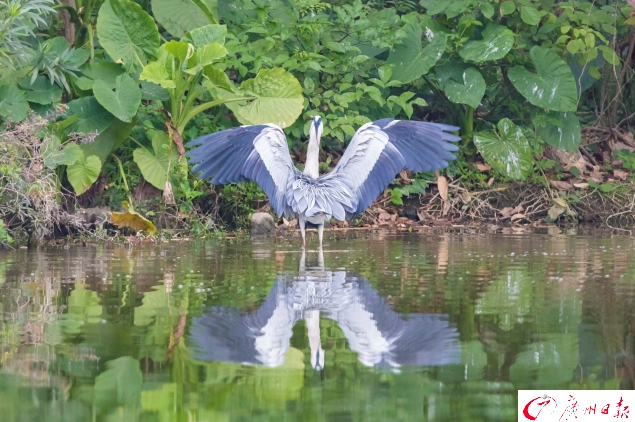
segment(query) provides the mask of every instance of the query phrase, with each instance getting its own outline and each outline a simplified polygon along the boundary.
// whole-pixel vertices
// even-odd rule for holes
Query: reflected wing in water
[[[293,311],[288,308],[286,299],[284,278],[282,276],[259,309],[254,313],[245,315],[235,308],[215,307],[212,311],[194,319],[190,334],[190,343],[196,359],[214,361],[226,361],[250,364],[261,364],[273,367],[283,364],[288,349],[293,327],[295,320]]]
[[[460,348],[457,329],[446,320],[447,315],[437,314],[415,314],[403,315],[395,312],[371,285],[361,280],[357,283],[357,294],[351,302],[333,315],[344,332],[352,350],[359,354],[359,359],[365,366],[417,366],[440,365],[460,362]]]

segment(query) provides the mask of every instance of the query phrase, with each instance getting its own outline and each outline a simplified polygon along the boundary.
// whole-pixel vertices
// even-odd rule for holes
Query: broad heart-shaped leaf
[[[181,38],[187,34],[191,30],[211,24],[216,24],[217,22],[211,20],[209,15],[191,0],[152,0],[152,9],[155,19],[171,34],[176,37]],[[215,5],[213,1],[209,0],[203,0],[203,6],[206,7],[214,13]]]
[[[165,49],[182,63],[189,59],[194,53],[194,47],[192,44],[185,42],[172,40],[165,44],[164,45]]]
[[[459,55],[466,60],[477,62],[489,61],[502,59],[510,51],[514,44],[514,33],[510,30],[503,26],[491,24],[482,32],[482,40],[470,41],[465,44],[459,51]]]
[[[387,63],[393,67],[392,79],[405,83],[408,83],[426,74],[430,69],[439,59],[443,53],[447,43],[447,39],[445,34],[440,32],[435,33],[429,32],[431,37],[430,42],[425,48],[422,48],[421,38],[422,34],[421,26],[413,23],[407,23],[403,29],[403,34],[400,44],[395,45],[388,58]]]
[[[152,100],[165,101],[169,99],[169,94],[166,89],[157,84],[147,81],[141,80],[142,99],[147,100]]]
[[[230,92],[234,92],[233,88],[226,73],[212,65],[207,65],[204,69],[206,78],[203,82],[203,86],[208,89],[219,88],[223,89]]]
[[[530,50],[530,58],[537,72],[533,74],[523,66],[515,66],[508,71],[508,77],[519,92],[533,105],[556,111],[577,111],[577,94],[576,83],[570,68],[565,62],[555,51],[543,47],[535,46]]]
[[[73,164],[67,167],[67,178],[78,196],[82,194],[97,180],[101,171],[102,164],[98,156],[92,155],[85,158],[82,153],[82,157]]]
[[[108,126],[109,127],[98,135],[93,142],[83,144],[79,145],[85,156],[96,155],[102,163],[105,163],[111,152],[122,144],[127,139],[135,125],[135,120],[131,123],[126,123],[116,119]]]
[[[245,103],[234,102],[225,104],[234,112],[237,119],[243,124],[260,124],[273,123],[283,128],[292,125],[302,112],[303,107],[302,86],[292,74],[281,68],[262,69],[255,78],[245,81],[241,85],[241,94],[257,97],[253,100]],[[236,97],[236,95],[221,89],[216,89],[216,94],[221,98],[227,99]]]
[[[81,70],[84,76],[79,78],[76,82],[80,89],[87,90],[92,89],[93,81],[100,80],[106,83],[112,90],[115,86],[117,77],[125,72],[125,70],[120,64],[101,60],[95,60],[82,66]]]
[[[531,25],[539,25],[541,18],[540,12],[536,8],[529,6],[521,6],[521,18],[526,24]]]
[[[139,68],[149,61],[156,58],[160,42],[160,37],[154,20],[137,4],[130,0],[106,0],[100,8],[97,23],[97,30],[99,41],[102,46],[115,62],[121,61],[127,70],[134,70]]]
[[[85,157],[81,149],[77,144],[73,143],[66,145],[63,149],[59,150],[60,142],[59,138],[55,137],[51,145],[47,145],[47,148],[42,153],[44,166],[50,169],[54,169],[60,165],[71,165]]]
[[[197,48],[191,60],[187,64],[191,67],[185,71],[187,74],[195,75],[202,70],[206,66],[211,64],[215,61],[227,55],[227,51],[225,47],[217,43],[212,43],[199,48]]]
[[[0,116],[6,119],[10,119],[14,122],[19,122],[23,120],[27,117],[29,110],[29,106],[25,96],[24,92],[14,85],[6,85],[0,87]]]
[[[140,79],[156,84],[165,89],[172,89],[176,88],[175,81],[171,80],[171,76],[167,69],[159,61],[154,61],[144,66],[143,70],[140,75]]]
[[[130,207],[126,200],[123,204],[124,212],[111,212],[111,222],[118,227],[127,227],[137,232],[142,230],[149,234],[154,234],[157,230],[153,223],[132,209]]]
[[[107,83],[100,80],[96,80],[93,86],[93,90],[95,97],[103,107],[119,119],[125,122],[130,122],[136,114],[141,101],[141,91],[134,79],[127,74],[123,74],[117,77],[115,85],[115,92],[111,90]]]
[[[484,132],[480,132],[474,135],[474,143],[480,153],[491,166],[495,169],[511,178],[521,180],[526,178],[532,168],[532,153],[528,142],[520,127],[516,126],[510,119],[504,118],[498,124],[498,134],[490,131]]]
[[[561,113],[555,112],[550,112],[551,116],[560,121],[560,126],[548,121],[545,127],[537,126],[537,131],[541,138],[546,141],[549,145],[562,150],[570,152],[576,152],[579,148],[581,140],[581,128],[580,123],[574,112],[565,112]]]
[[[39,104],[46,105],[60,100],[62,93],[62,88],[56,85],[51,83],[49,79],[43,76],[38,76],[32,85],[30,77],[25,77],[20,80],[20,87],[25,90],[25,97],[28,101]]]
[[[138,165],[145,180],[157,188],[163,190],[168,179],[168,173],[169,163],[171,162],[170,168],[174,168],[177,164],[178,154],[175,147],[173,147],[171,153],[168,152],[171,142],[167,134],[162,131],[156,131],[152,139],[153,153],[146,148],[138,148],[133,151],[134,162]]]
[[[137,359],[127,356],[106,362],[106,370],[97,376],[95,380],[94,391],[94,401],[96,406],[100,412],[108,412],[119,407],[124,408],[120,410],[125,416],[126,412],[140,407],[140,402],[143,377]]]
[[[484,95],[486,87],[485,81],[479,71],[472,67],[464,69],[449,62],[448,64],[436,69],[436,73],[441,87],[444,91],[449,100],[455,103],[466,104],[474,108],[478,107]]]
[[[96,132],[100,133],[106,129],[114,120],[114,116],[100,105],[98,101],[92,96],[71,101],[68,105],[67,116],[71,116],[76,115],[78,118],[77,122],[73,124],[66,129],[66,133],[74,133],[87,134]]]
[[[218,43],[222,45],[224,44],[227,31],[226,25],[211,24],[191,30],[182,40],[193,44],[197,48],[203,47],[205,45],[213,43]]]

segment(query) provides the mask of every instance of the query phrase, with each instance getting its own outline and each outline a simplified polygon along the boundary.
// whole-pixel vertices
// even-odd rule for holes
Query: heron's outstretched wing
[[[361,213],[381,194],[398,173],[404,169],[417,172],[423,172],[447,167],[448,161],[457,158],[449,151],[455,151],[459,148],[451,142],[457,142],[461,138],[446,132],[459,130],[458,127],[441,124],[413,121],[402,121],[388,118],[365,124],[356,132],[344,154],[334,169],[332,173],[345,173],[350,181],[357,198],[357,208],[355,213]]]
[[[239,310],[232,308],[218,307],[194,319],[188,340],[194,353],[195,359],[218,361],[228,361],[242,363],[261,364],[274,367],[283,364],[289,345],[293,326],[296,322],[293,310],[289,309],[286,297],[286,283],[282,276],[261,306],[255,313],[244,315]]]
[[[285,198],[289,183],[294,181],[298,172],[291,159],[285,135],[281,128],[273,124],[237,127],[203,136],[191,141],[188,145],[197,147],[187,153],[190,162],[195,164],[193,171],[201,171],[201,177],[210,180],[214,184],[222,184],[250,180],[255,181],[266,193],[274,210],[279,216],[284,215],[291,217],[293,211]]]
[[[354,285],[356,294],[354,300],[349,300],[348,304],[340,309],[334,316],[345,335],[352,350],[358,353],[360,362],[368,366],[423,366],[456,363],[460,360],[460,349],[457,329],[445,320],[445,315],[433,314],[416,314],[402,315],[394,311],[385,299],[381,297],[373,287],[361,279]]]

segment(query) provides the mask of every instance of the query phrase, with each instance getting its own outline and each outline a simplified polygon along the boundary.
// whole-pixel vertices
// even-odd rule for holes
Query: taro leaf
[[[136,232],[140,231],[144,231],[148,234],[154,234],[157,230],[153,223],[138,213],[129,205],[127,201],[123,201],[122,206],[124,208],[124,212],[111,212],[111,222],[118,227],[126,227],[130,228]]]
[[[67,167],[67,176],[69,181],[78,196],[82,194],[98,179],[101,170],[102,164],[100,160],[97,156],[93,155],[84,158],[84,154],[82,152],[82,156],[73,164]]]
[[[165,50],[177,58],[180,62],[184,62],[193,56],[194,50],[193,45],[186,42],[172,40],[165,44],[164,45]]]
[[[569,67],[565,62],[555,51],[543,47],[535,46],[530,50],[530,58],[537,72],[533,74],[523,66],[515,66],[508,71],[508,77],[519,92],[533,105],[556,111],[577,111],[577,96],[576,83]]]
[[[100,9],[97,24],[97,30],[100,44],[115,62],[121,61],[127,70],[135,70],[157,57],[160,41],[160,37],[154,20],[137,4],[130,0],[106,0]]]
[[[191,67],[184,72],[194,75],[203,70],[204,67],[211,64],[215,61],[227,55],[227,51],[225,47],[217,43],[212,43],[199,48],[197,48],[192,58],[187,64]]]
[[[84,76],[77,79],[76,83],[80,89],[87,90],[92,89],[93,81],[100,80],[106,83],[111,89],[115,88],[116,81],[117,77],[125,72],[124,68],[120,64],[107,61],[92,61],[81,67],[83,75]]]
[[[420,0],[421,6],[425,8],[427,15],[433,15],[443,13],[452,2],[445,0]]]
[[[237,119],[243,124],[260,124],[273,123],[283,128],[292,125],[301,113],[303,108],[302,86],[292,74],[281,68],[272,69],[262,69],[255,78],[243,82],[241,86],[241,93],[247,96],[255,96],[254,100],[245,103],[234,102],[225,104],[234,112]],[[216,89],[216,93],[220,98],[227,99],[237,96],[224,90]]]
[[[575,113],[571,112],[557,113],[559,112],[550,112],[551,116],[560,121],[562,125],[557,125],[548,121],[545,127],[537,127],[538,134],[550,145],[559,149],[570,152],[576,152],[579,148],[581,140],[581,130],[580,123]]]
[[[10,119],[14,122],[19,122],[23,120],[27,117],[29,110],[29,105],[25,97],[24,92],[14,85],[6,85],[0,87],[0,116],[6,119]]]
[[[95,97],[103,107],[120,120],[129,123],[136,114],[141,101],[141,91],[134,79],[127,74],[123,74],[118,76],[115,82],[115,91],[113,92],[106,82],[100,80],[96,80],[93,86],[93,90]]]
[[[127,139],[135,125],[135,120],[131,123],[126,123],[116,119],[106,129],[98,135],[93,142],[81,144],[80,147],[84,154],[84,156],[89,156],[94,155],[98,157],[102,163],[105,163],[111,152],[122,144]]]
[[[521,128],[517,126],[508,118],[504,118],[498,124],[498,134],[490,131],[477,133],[474,137],[474,142],[479,152],[492,167],[511,178],[521,180],[526,178],[532,168],[532,153],[528,142]]]
[[[45,167],[53,169],[60,165],[64,165],[69,166],[84,158],[84,155],[81,149],[77,144],[71,143],[66,145],[63,149],[59,150],[60,142],[59,138],[55,137],[42,154]]]
[[[206,12],[205,8],[213,11],[215,8],[214,2],[210,0],[203,0],[201,3],[202,9],[193,0],[152,0],[152,9],[155,19],[172,35],[180,38],[186,35],[189,31],[211,24],[217,24],[216,20]]]
[[[165,101],[169,99],[169,94],[167,90],[163,88],[159,85],[148,81],[143,80],[141,83],[142,99],[147,100],[152,100]]]
[[[66,131],[68,133],[76,132],[82,134],[87,134],[96,132],[100,133],[106,129],[114,120],[114,116],[100,105],[98,101],[92,96],[71,101],[68,105],[67,116],[78,116],[77,122],[68,127]]]
[[[49,79],[43,76],[38,76],[32,85],[30,77],[25,77],[20,80],[20,87],[25,90],[25,98],[31,102],[44,105],[58,101],[61,97],[62,93],[62,89],[58,86],[51,83]]]
[[[174,147],[170,153],[169,151],[170,139],[166,133],[162,131],[156,131],[152,139],[153,152],[145,148],[138,148],[134,150],[133,155],[134,161],[138,165],[145,180],[157,188],[161,190],[165,189],[165,185],[168,179],[168,170],[171,161],[173,169],[178,159],[178,153]]]
[[[463,69],[450,63],[436,70],[441,86],[450,101],[457,103],[469,105],[475,109],[479,106],[485,92],[486,84],[482,76],[478,70],[472,67]]]
[[[97,376],[95,380],[94,391],[94,402],[99,411],[106,413],[121,407],[118,412],[125,415],[127,412],[132,412],[140,406],[140,401],[143,378],[137,359],[127,356],[106,362],[106,370]]]
[[[540,12],[536,8],[529,6],[522,6],[520,12],[521,18],[526,24],[531,25],[539,25],[541,18]]]
[[[514,33],[504,26],[489,24],[482,33],[482,40],[470,41],[465,44],[459,51],[459,55],[464,59],[476,62],[492,61],[502,59],[510,51],[514,44]]]
[[[223,25],[212,24],[191,30],[186,36],[182,38],[182,41],[188,42],[194,45],[195,48],[200,48],[208,44],[215,43],[224,44],[227,31],[227,27]]]
[[[203,82],[203,84],[207,89],[220,88],[230,92],[234,92],[234,90],[230,83],[229,79],[225,72],[211,65],[209,65],[204,67],[206,79]],[[305,82],[307,80],[305,77]]]
[[[175,81],[171,80],[171,76],[164,64],[159,61],[155,61],[144,66],[139,78],[142,80],[150,82],[160,86],[165,89],[172,89],[176,88]]]
[[[429,43],[424,49],[421,42],[422,32],[420,25],[412,23],[407,23],[403,29],[403,34],[400,44],[395,45],[388,58],[386,63],[393,66],[393,70],[392,79],[404,83],[408,83],[428,73],[431,67],[435,65],[445,50],[447,39],[445,34],[440,32],[436,33],[429,32],[431,38]]]

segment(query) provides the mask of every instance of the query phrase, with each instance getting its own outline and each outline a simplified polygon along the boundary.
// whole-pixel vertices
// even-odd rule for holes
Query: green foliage
[[[164,189],[168,178],[170,165],[175,166],[177,163],[178,155],[176,150],[166,132],[161,131],[156,131],[152,138],[152,151],[144,147],[135,149],[133,154],[134,160],[138,165],[145,180],[160,190]]]

